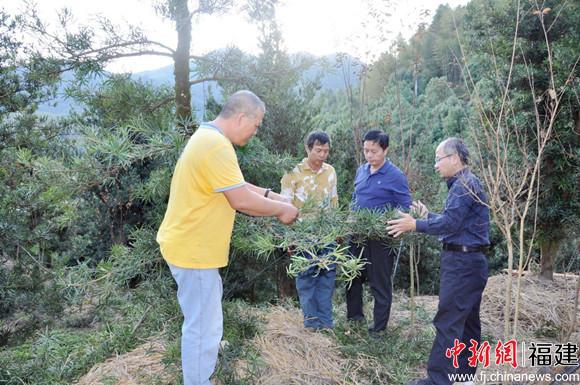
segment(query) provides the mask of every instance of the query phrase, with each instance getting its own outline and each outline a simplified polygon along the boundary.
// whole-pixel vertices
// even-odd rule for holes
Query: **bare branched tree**
[[[467,59],[467,54],[458,34],[463,62],[463,76],[476,112],[477,124],[471,124],[470,130],[476,147],[476,155],[480,168],[480,174],[489,194],[488,202],[494,221],[506,240],[508,256],[508,272],[506,280],[506,291],[504,315],[504,333],[506,339],[517,334],[521,279],[524,269],[530,259],[536,233],[538,194],[542,177],[541,168],[547,146],[554,138],[554,126],[559,114],[563,96],[578,65],[578,58],[574,63],[569,76],[563,84],[556,84],[551,45],[544,17],[550,10],[536,4],[535,14],[544,36],[548,65],[549,88],[544,95],[535,95],[534,76],[518,40],[523,11],[518,0],[513,35],[512,50],[507,73],[502,73],[499,57],[493,57],[495,69],[495,76],[493,84],[476,81]],[[522,63],[527,72],[528,81],[534,102],[529,107],[527,112],[533,114],[535,123],[532,131],[518,119],[513,100],[515,87],[512,83],[512,77],[516,60]],[[512,318],[512,302],[514,257],[518,256],[516,300]],[[498,95],[499,103],[493,102],[490,94]]]

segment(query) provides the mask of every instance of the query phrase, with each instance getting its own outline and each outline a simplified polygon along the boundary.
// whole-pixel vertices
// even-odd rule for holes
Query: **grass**
[[[422,374],[416,373],[417,369],[425,365],[428,357],[434,336],[434,330],[430,327],[431,317],[421,306],[416,306],[416,325],[412,328],[408,319],[399,317],[395,320],[394,313],[398,310],[408,310],[408,303],[399,301],[405,296],[395,295],[393,301],[391,315],[387,331],[375,336],[369,334],[368,327],[372,321],[372,298],[366,290],[364,298],[367,322],[352,322],[345,319],[344,312],[340,311],[345,305],[341,304],[341,299],[335,300],[335,308],[339,309],[339,314],[335,315],[335,327],[332,335],[343,354],[348,357],[353,358],[359,356],[371,357],[376,364],[365,367],[366,376],[371,384],[404,384],[409,380]]]
[[[366,364],[362,370],[363,376],[372,384],[405,384],[409,379],[422,375],[416,371],[426,364],[434,335],[433,329],[429,325],[432,317],[421,306],[417,307],[417,322],[414,333],[410,332],[411,326],[408,320],[400,318],[390,324],[387,332],[376,339],[369,335],[367,323],[356,323],[345,321],[343,291],[338,289],[335,298],[335,328],[326,334],[338,347],[343,356],[353,361],[359,359]],[[226,385],[248,385],[255,384],[260,375],[260,369],[263,365],[260,354],[252,344],[251,339],[263,330],[263,322],[257,314],[261,311],[240,301],[224,302],[224,339],[230,343],[221,351],[214,378]],[[393,302],[393,309],[408,310],[408,304],[395,298]],[[372,311],[372,300],[367,292],[365,296],[365,308],[368,312]],[[295,303],[289,302],[286,306],[298,305]],[[370,313],[366,319],[372,319]],[[243,367],[239,366],[243,361]]]
[[[337,342],[343,354],[348,357],[365,356],[372,357],[379,365],[364,368],[368,379],[374,384],[382,384],[386,382],[390,384],[403,384],[412,377],[412,373],[419,367],[425,364],[432,341],[432,334],[428,331],[422,331],[413,337],[409,337],[406,332],[407,328],[403,326],[395,327],[389,327],[388,331],[377,338],[370,336],[365,325],[350,325],[345,322],[337,325],[335,332]]]
[[[83,322],[70,321],[77,315],[73,312],[62,319],[54,319],[15,346],[5,346],[0,353],[0,384],[13,385],[20,384],[69,384],[77,380],[95,365],[114,355],[125,353],[140,345],[150,336],[164,334],[168,342],[163,363],[180,365],[180,330],[182,319],[175,296],[173,280],[167,275],[154,280],[144,281],[134,289],[109,291],[106,300],[95,307],[92,314],[82,314]],[[361,373],[372,384],[402,384],[413,376],[413,371],[425,364],[434,333],[430,327],[418,327],[416,333],[411,336],[408,320],[402,318],[390,322],[388,332],[378,340],[369,335],[366,324],[355,324],[345,321],[344,289],[337,289],[335,296],[335,329],[326,335],[333,340],[343,356],[353,360],[361,359],[366,363]],[[264,365],[260,353],[252,343],[252,339],[262,332],[264,308],[257,308],[239,300],[223,302],[224,322],[224,339],[229,343],[221,351],[214,378],[224,385],[254,385]],[[431,317],[419,306],[417,312],[417,326],[427,326]],[[403,297],[393,300],[393,309],[406,310],[408,306]],[[365,307],[369,314],[366,319],[371,319],[372,300],[367,292],[365,296]],[[294,301],[285,306],[298,306]]]
[[[259,352],[250,342],[260,331],[262,324],[257,314],[258,312],[243,301],[236,300],[232,301],[225,301],[223,304],[224,320],[224,334],[223,339],[229,343],[222,349],[221,349],[214,377],[226,385],[253,385],[255,379],[258,375],[258,369],[260,366],[260,357]],[[245,362],[243,369],[235,365],[242,360]]]
[[[136,289],[119,291],[111,294],[104,303],[94,309],[93,320],[90,327],[72,327],[67,319],[53,319],[42,329],[38,330],[16,346],[4,347],[0,354],[0,384],[10,385],[35,384],[69,384],[85,373],[94,365],[115,354],[121,354],[134,348],[151,335],[163,333],[177,335],[179,331],[178,321],[179,311],[173,291],[168,287],[172,283],[166,279],[160,279],[154,282],[144,282]]]

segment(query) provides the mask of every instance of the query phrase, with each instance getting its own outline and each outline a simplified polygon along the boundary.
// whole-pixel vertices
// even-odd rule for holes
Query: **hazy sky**
[[[469,0],[282,0],[277,12],[277,17],[284,39],[286,49],[290,52],[304,51],[319,55],[335,52],[347,52],[369,62],[388,49],[394,38],[400,33],[406,38],[410,37],[420,22],[429,22],[440,3],[454,6],[466,4]],[[151,0],[41,0],[37,2],[40,15],[48,20],[55,20],[57,9],[67,6],[79,22],[93,22],[95,13],[105,16],[120,25],[139,25],[157,40],[175,47],[176,34],[171,23],[164,21],[154,13]],[[202,54],[217,48],[235,45],[248,52],[256,53],[258,49],[256,42],[257,31],[239,11],[221,16],[205,16],[194,21],[192,47],[192,54]],[[140,57],[120,60],[107,67],[112,71],[139,71],[156,68],[170,64],[170,58]],[[0,6],[12,11],[21,8],[22,0],[1,0]],[[380,22],[368,16],[372,10],[391,16],[384,16]],[[195,8],[197,1],[190,1],[190,10]]]

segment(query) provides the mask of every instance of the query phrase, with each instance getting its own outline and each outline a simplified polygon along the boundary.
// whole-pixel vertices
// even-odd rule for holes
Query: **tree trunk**
[[[507,225],[503,232],[506,238],[507,247],[508,253],[508,273],[506,279],[505,303],[504,308],[504,339],[507,340],[511,339],[512,337],[510,330],[510,322],[512,310],[512,287],[513,253],[513,242],[511,234],[512,225]]]
[[[182,127],[188,133],[192,132],[193,123],[191,107],[191,94],[189,82],[189,73],[190,75],[189,62],[192,27],[190,13],[188,7],[187,0],[180,0],[176,2],[176,11],[175,16],[176,28],[178,36],[177,48],[174,57],[175,96],[176,108],[176,114],[178,121],[178,125]]]
[[[540,277],[547,280],[553,280],[554,264],[556,256],[560,246],[560,241],[554,240],[548,240],[540,243],[541,258],[540,261]]]

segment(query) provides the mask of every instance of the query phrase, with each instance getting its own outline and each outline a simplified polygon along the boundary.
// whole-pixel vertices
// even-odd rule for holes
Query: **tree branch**
[[[173,58],[173,55],[166,53],[157,51],[149,50],[145,50],[143,51],[139,51],[124,53],[120,53],[105,55],[100,58],[100,60],[104,60],[106,61],[119,58],[130,57],[149,55],[154,56],[162,56],[166,57]]]
[[[147,108],[147,112],[151,112],[156,110],[166,104],[167,104],[175,99],[175,97],[173,96],[169,96],[160,100],[156,103],[153,104]]]
[[[241,78],[225,78],[214,76],[210,77],[209,77],[192,80],[189,83],[190,86],[208,81],[230,81],[241,80]]]

